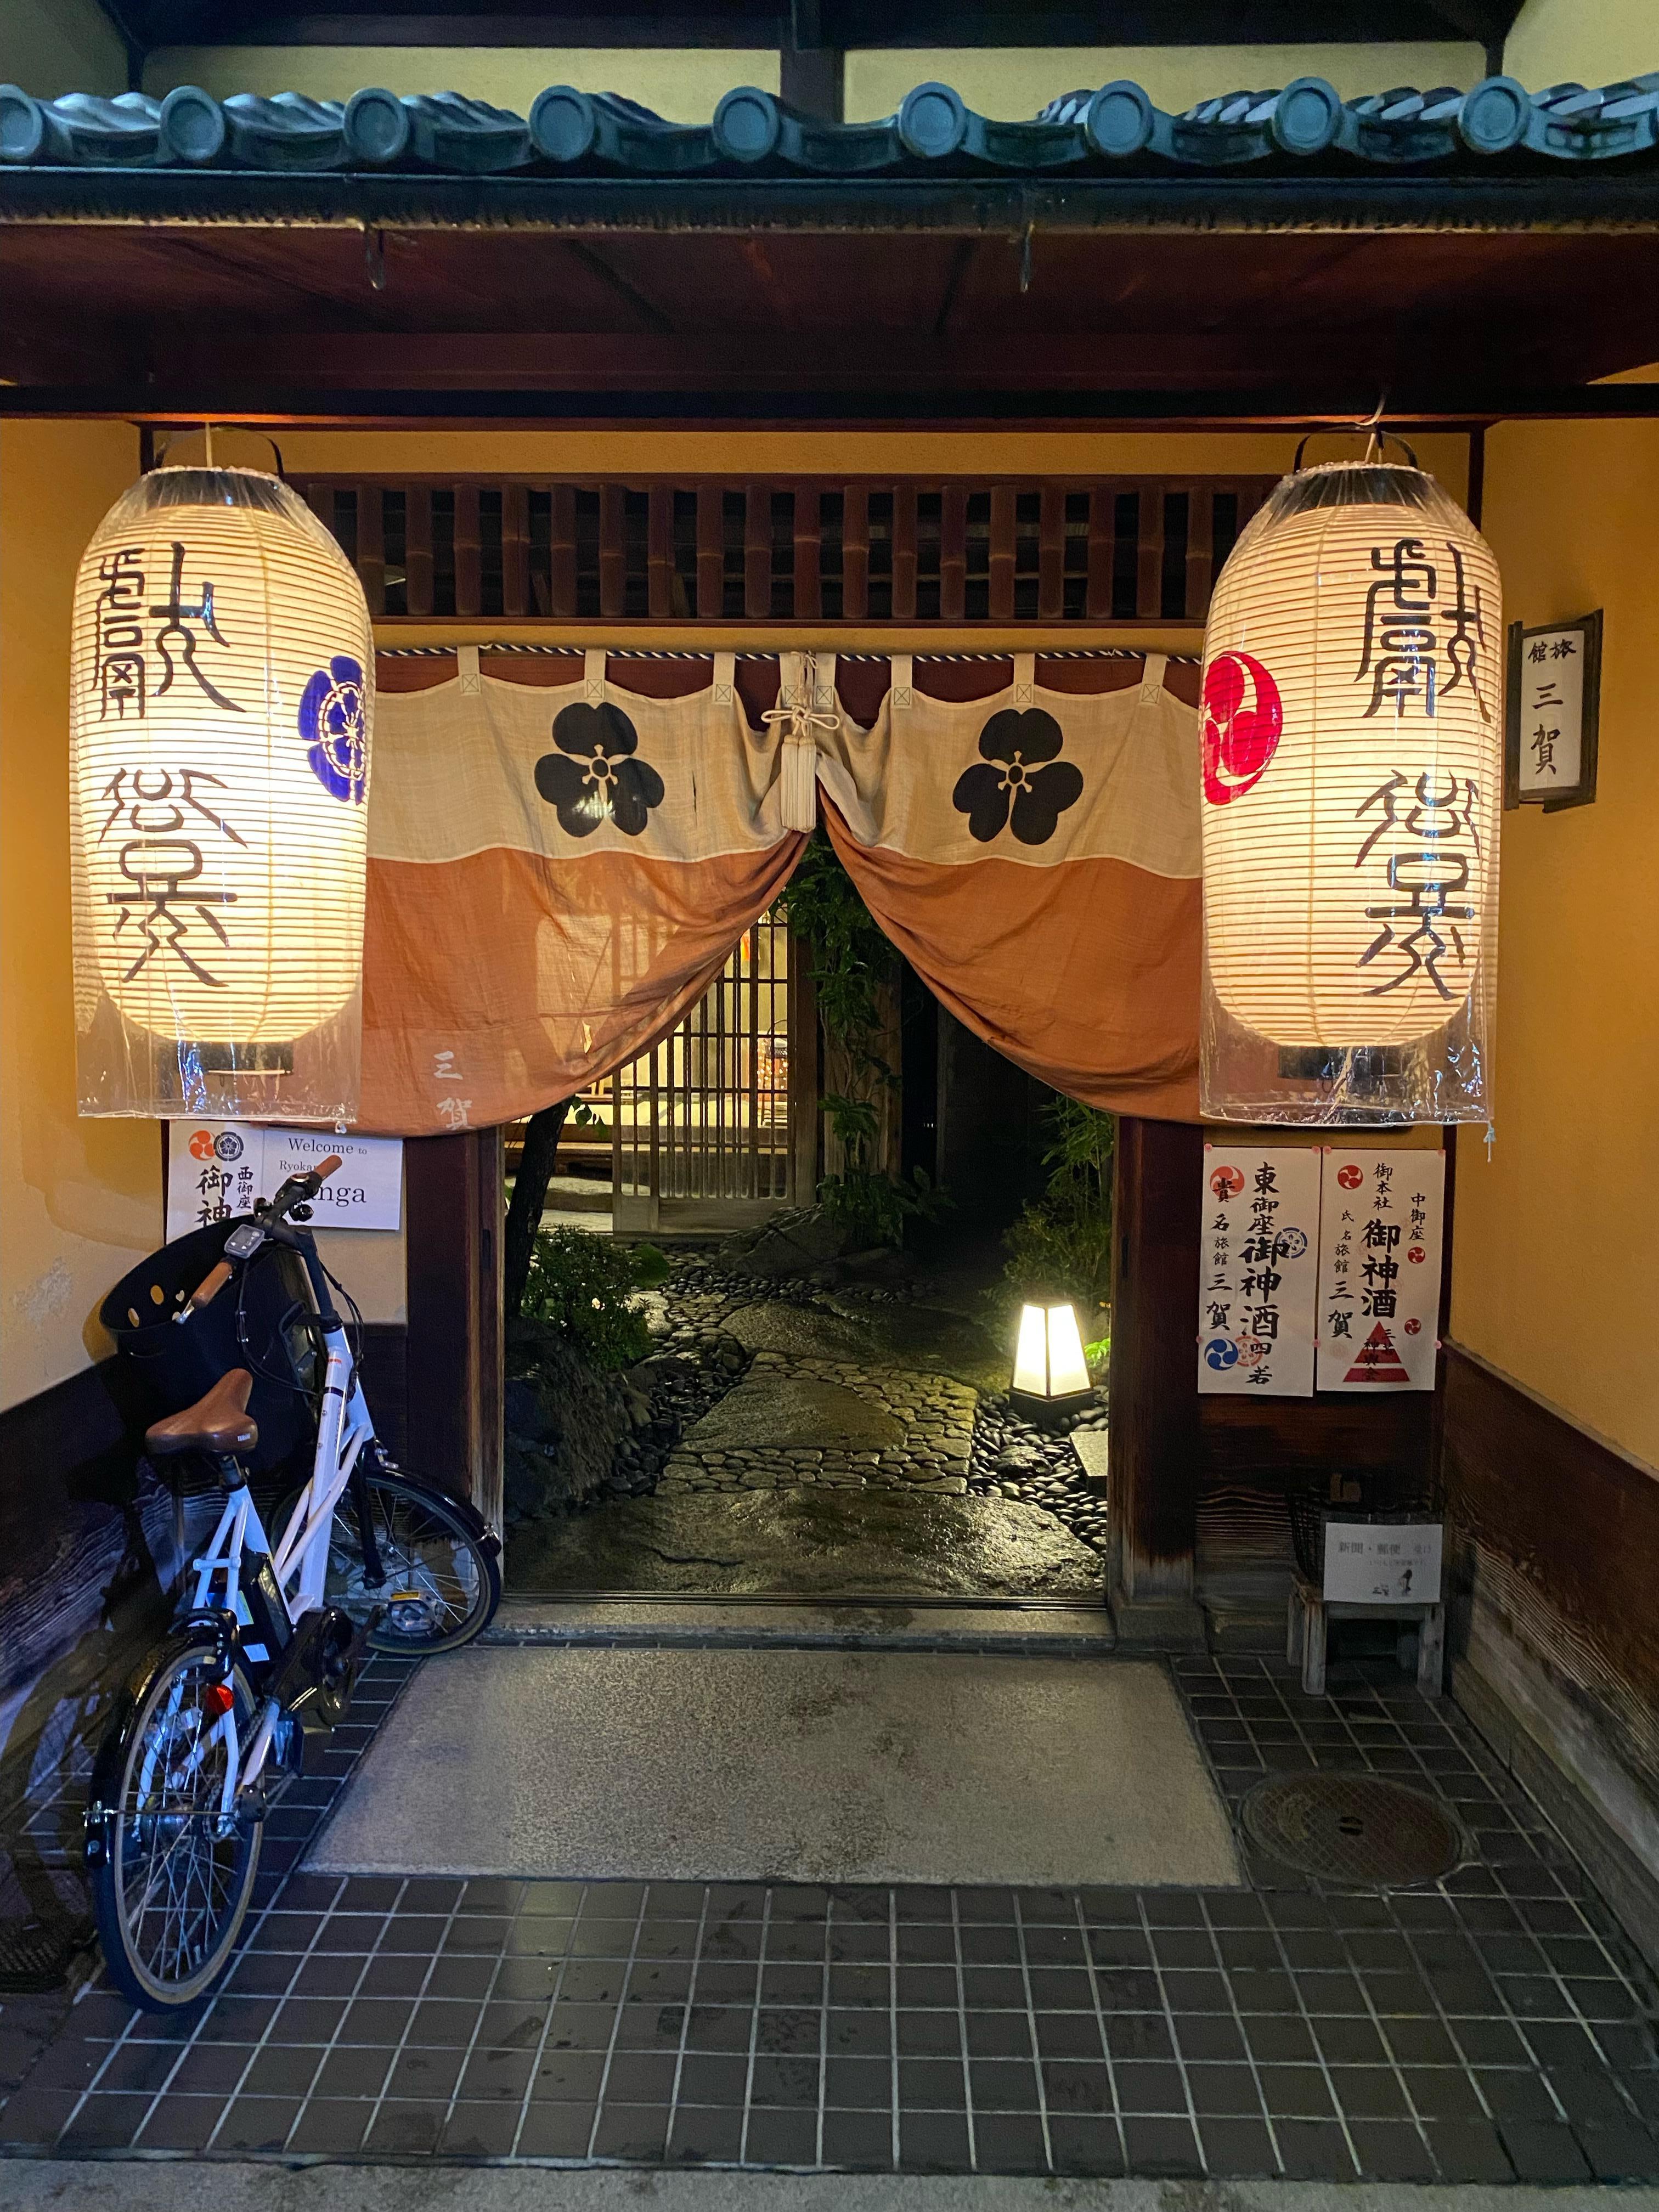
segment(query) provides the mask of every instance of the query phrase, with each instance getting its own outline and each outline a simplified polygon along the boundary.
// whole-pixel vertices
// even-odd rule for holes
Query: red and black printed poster
[[[1323,1151],[1316,1386],[1320,1391],[1373,1392],[1434,1389],[1443,1259],[1443,1152],[1332,1146]]]

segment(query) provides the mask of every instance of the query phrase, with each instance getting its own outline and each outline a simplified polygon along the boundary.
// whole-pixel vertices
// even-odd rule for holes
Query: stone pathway
[[[945,1377],[773,1351],[758,1351],[744,1379],[695,1426],[667,1462],[658,1492],[772,1488],[802,1483],[966,1493],[976,1400],[972,1389]]]
[[[871,1279],[842,1266],[795,1276],[751,1277],[719,1264],[705,1251],[680,1252],[646,1307],[657,1349],[628,1379],[647,1395],[651,1419],[630,1445],[612,1498],[574,1516],[515,1528],[508,1579],[517,1589],[836,1590],[1053,1595],[1098,1586],[1108,1534],[1104,1490],[1087,1476],[1067,1431],[1042,1429],[1021,1417],[1006,1395],[1010,1356],[974,1316],[972,1291],[913,1273],[900,1255],[873,1255]],[[902,1517],[931,1499],[961,1501],[951,1525]],[[739,1499],[799,1498],[811,1510],[731,1512]],[[1104,1433],[1106,1407],[1097,1397],[1072,1424]],[[877,1497],[889,1502],[873,1522],[868,1513]]]

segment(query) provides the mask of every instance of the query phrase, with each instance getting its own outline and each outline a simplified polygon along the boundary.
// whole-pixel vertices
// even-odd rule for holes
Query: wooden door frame
[[[498,1534],[503,1528],[503,1132],[499,1127],[406,1141],[407,1426],[411,1470],[469,1498]]]
[[[1109,1605],[1121,1639],[1164,1649],[1204,1649],[1206,1621],[1194,1593],[1200,1445],[1195,1351],[1201,1210],[1202,1127],[1124,1115],[1118,1123],[1114,1174],[1115,1254],[1109,1432]]]

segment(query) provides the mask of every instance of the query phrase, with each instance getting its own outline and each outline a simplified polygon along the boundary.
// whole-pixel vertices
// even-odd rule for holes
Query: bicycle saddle
[[[258,1427],[246,1412],[253,1378],[246,1368],[229,1370],[194,1406],[154,1423],[146,1431],[145,1448],[152,1456],[167,1456],[193,1451],[230,1455],[256,1448]]]

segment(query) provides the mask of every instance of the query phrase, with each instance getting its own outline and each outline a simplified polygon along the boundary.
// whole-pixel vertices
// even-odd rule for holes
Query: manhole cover
[[[1432,1881],[1449,1872],[1464,1856],[1464,1838],[1458,1823],[1435,1799],[1414,1789],[1371,1775],[1316,1772],[1272,1778],[1255,1787],[1243,1804],[1243,1822],[1252,1841],[1269,1855],[1310,1875],[1344,1884],[1392,1887]]]

